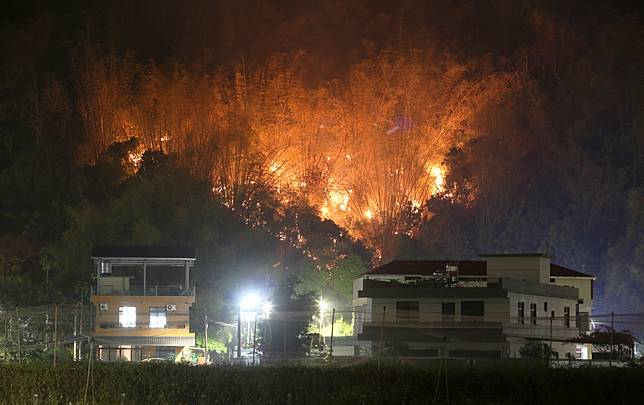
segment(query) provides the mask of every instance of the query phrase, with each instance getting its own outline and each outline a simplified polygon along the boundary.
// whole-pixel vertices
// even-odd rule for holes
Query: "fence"
[[[93,321],[92,306],[80,304],[56,304],[8,309],[0,309],[0,325],[3,329],[1,339],[0,355],[3,362],[45,361],[57,362],[66,359],[80,360],[86,357],[88,348],[83,344],[88,341]]]
[[[235,362],[249,364],[295,359],[314,362],[342,357],[372,357],[395,360],[452,358],[456,359],[514,357],[507,342],[513,339],[521,339],[553,345],[574,344],[572,339],[579,336],[575,316],[540,317],[536,318],[508,317],[502,322],[482,322],[475,320],[449,318],[442,322],[420,322],[424,314],[412,317],[407,313],[385,320],[382,311],[368,313],[353,309],[333,309],[303,308],[302,310],[276,311],[269,313],[227,313],[203,317],[194,315],[191,323],[167,324],[159,328],[139,319],[128,330],[148,329],[148,336],[165,336],[167,329],[180,328],[198,332],[198,340],[203,347],[204,335],[210,334],[210,341],[217,340],[218,344],[211,343],[209,359],[213,362]],[[95,307],[79,304],[57,304],[0,310],[0,361],[18,363],[35,361],[58,362],[70,360],[83,360],[94,354],[95,348],[90,349],[91,332],[98,326],[114,330],[125,329],[124,325],[115,322],[109,325],[95,325]],[[594,346],[595,366],[633,358],[636,353],[633,346],[623,340],[623,335],[614,331],[631,330],[636,336],[644,331],[644,313],[595,314],[589,319],[594,331],[604,331],[602,336],[604,340]],[[473,334],[486,342],[475,350],[469,346],[473,340]],[[486,312],[484,316],[499,319],[498,315]],[[569,360],[580,357],[582,353],[572,353]],[[356,324],[355,319],[362,319],[361,325]],[[592,343],[581,339],[577,343]],[[138,314],[144,319],[147,314]]]

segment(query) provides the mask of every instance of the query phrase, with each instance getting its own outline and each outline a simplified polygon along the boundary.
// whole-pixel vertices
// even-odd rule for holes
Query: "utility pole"
[[[383,348],[383,342],[384,328],[385,320],[386,306],[383,306],[382,319],[380,334],[379,343],[379,349],[378,353],[377,366],[378,370],[380,370],[381,359]]]
[[[53,365],[54,369],[56,367],[57,355],[57,347],[58,349],[57,340],[57,325],[58,309],[58,305],[59,304],[55,303],[54,310],[54,350]]]
[[[283,360],[287,359],[286,358],[286,328],[285,323],[286,321],[284,317],[282,319],[282,333],[283,353]]]
[[[18,310],[18,307],[16,307],[16,313],[17,329],[18,337],[17,335],[18,351],[18,362],[20,365],[21,361],[21,339],[20,322]]]
[[[549,344],[548,363],[548,367],[550,367],[551,360],[552,356],[552,347],[553,331],[554,311],[551,311],[549,337],[550,335]]]
[[[241,357],[241,306],[238,313],[237,332],[237,358],[240,359]]]
[[[614,348],[614,314],[615,313],[611,312],[611,321],[610,342],[610,348],[609,367],[613,366],[612,365],[613,354]]]
[[[205,364],[208,364],[208,322],[207,309],[205,309],[204,312],[204,325],[205,335],[204,350]]]
[[[254,323],[253,342],[253,347],[252,362],[254,366],[255,364],[255,358],[256,346],[256,342],[257,322],[257,314],[255,313]]]
[[[334,307],[332,310],[331,330],[330,343],[330,348],[329,355],[331,359],[333,355],[333,345],[334,329],[335,311],[336,311]]]
[[[82,337],[83,333],[83,295],[81,295],[80,310],[79,333]],[[82,339],[79,343],[79,352],[78,359],[82,361],[82,346],[83,342]]]
[[[74,361],[78,361],[78,347],[76,337],[77,339],[77,315],[75,311],[74,314],[74,329],[73,334],[74,338],[73,349],[73,357]]]
[[[4,351],[4,363],[7,364],[8,362],[8,354],[7,350],[8,340],[8,326],[9,312],[5,310],[5,320],[4,324],[5,328]]]

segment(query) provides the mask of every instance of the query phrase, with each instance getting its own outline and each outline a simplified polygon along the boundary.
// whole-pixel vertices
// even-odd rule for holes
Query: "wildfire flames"
[[[212,179],[213,191],[230,207],[241,212],[255,206],[254,195],[264,188],[272,188],[285,204],[298,198],[317,208],[321,217],[331,219],[374,246],[382,244],[383,236],[412,232],[402,219],[405,211],[419,212],[427,199],[445,188],[445,168],[440,164],[449,148],[473,136],[470,125],[479,110],[507,87],[506,78],[489,75],[472,79],[466,67],[430,54],[413,53],[409,55],[382,54],[352,67],[345,81],[328,83],[313,89],[305,87],[296,56],[280,56],[259,67],[235,66],[231,72],[216,72],[209,76],[193,76],[181,71],[170,75],[149,68],[139,75],[140,87],[135,91],[123,86],[132,69],[125,62],[106,64],[97,60],[83,69],[81,92],[86,129],[93,136],[85,155],[88,160],[100,154],[110,143],[136,136],[144,148],[176,153],[180,161],[196,175]],[[138,168],[141,153],[130,154],[131,163]]]

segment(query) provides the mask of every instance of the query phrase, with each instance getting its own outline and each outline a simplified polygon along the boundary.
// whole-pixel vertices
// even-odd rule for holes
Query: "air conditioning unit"
[[[99,306],[100,311],[107,311],[108,309],[108,304],[106,303],[100,303]]]
[[[166,310],[169,311],[176,311],[176,305],[174,304],[169,304],[166,306]]]

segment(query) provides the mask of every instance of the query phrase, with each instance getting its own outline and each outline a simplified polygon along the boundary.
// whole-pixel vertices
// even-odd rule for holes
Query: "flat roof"
[[[479,257],[539,257],[550,258],[550,256],[546,254],[538,252],[534,253],[496,253],[480,254]]]
[[[486,276],[486,262],[481,260],[463,260],[459,261],[455,260],[394,260],[377,267],[363,274],[373,274],[411,275],[431,275],[437,271],[445,270],[447,265],[453,265],[458,266],[460,275],[467,276]]]
[[[447,265],[451,265],[458,266],[460,276],[478,276],[483,277],[487,275],[487,262],[483,260],[394,260],[363,273],[363,275],[376,275],[380,274],[393,275],[412,275],[426,276],[433,275],[434,272],[445,270]],[[580,272],[566,267],[551,263],[550,268],[550,277],[573,277],[594,278],[595,276]]]
[[[93,248],[91,255],[92,258],[144,258],[167,259],[183,259],[196,260],[196,256],[194,247],[184,246],[147,246],[141,245],[119,246],[98,245]]]

